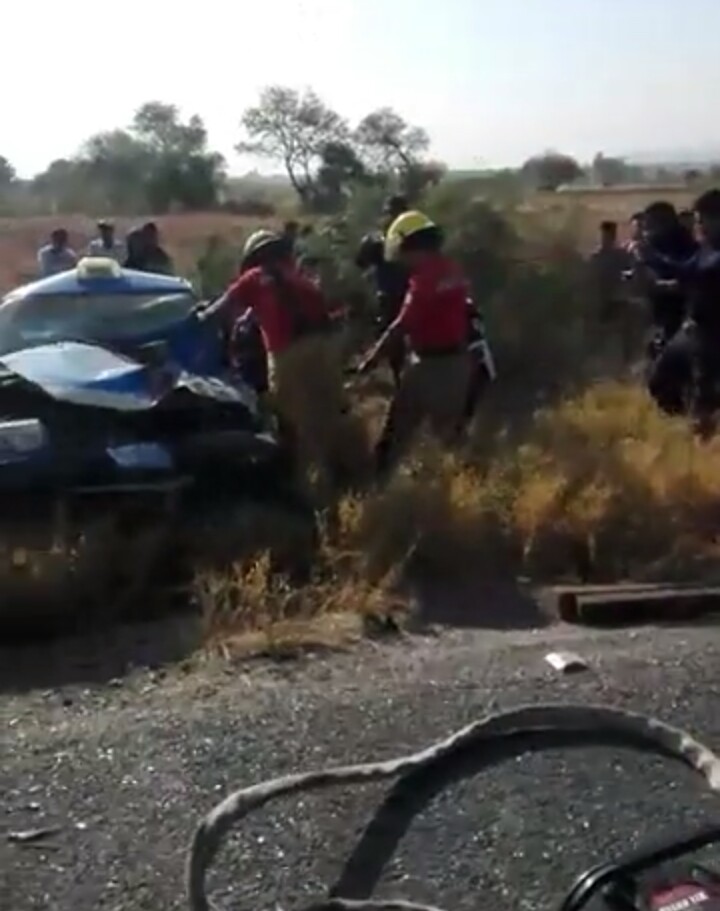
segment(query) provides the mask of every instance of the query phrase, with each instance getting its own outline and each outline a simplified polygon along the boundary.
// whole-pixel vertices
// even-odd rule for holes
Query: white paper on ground
[[[545,656],[545,661],[555,670],[562,673],[570,673],[587,670],[587,665],[580,656],[570,652],[554,652],[550,653]]]

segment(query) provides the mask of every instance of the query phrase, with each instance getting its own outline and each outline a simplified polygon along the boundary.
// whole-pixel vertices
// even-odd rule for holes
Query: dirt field
[[[655,199],[664,199],[670,201],[679,209],[690,205],[696,194],[692,190],[685,187],[661,187],[608,188],[590,188],[572,189],[555,194],[537,194],[536,199],[547,204],[551,204],[559,199],[570,201],[583,206],[594,212],[607,213],[607,217],[619,219],[628,218],[635,212],[645,207]]]

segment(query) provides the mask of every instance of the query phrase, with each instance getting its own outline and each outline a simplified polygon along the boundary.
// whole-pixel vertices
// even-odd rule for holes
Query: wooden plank
[[[569,584],[546,587],[539,592],[537,599],[541,610],[548,616],[570,623],[575,623],[579,621],[578,601],[592,596],[611,597],[628,594],[642,594],[656,592],[667,592],[670,586],[666,583],[651,583],[618,582],[603,584]],[[686,591],[698,589],[696,585],[686,584],[671,584],[672,591]]]
[[[678,622],[720,611],[720,588],[685,587],[668,586],[656,590],[592,593],[575,596],[576,623],[598,625],[623,625],[661,621]]]

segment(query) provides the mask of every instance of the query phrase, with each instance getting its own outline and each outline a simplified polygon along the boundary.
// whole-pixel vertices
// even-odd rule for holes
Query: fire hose
[[[190,911],[213,911],[206,893],[206,876],[228,831],[252,812],[280,797],[332,787],[396,779],[363,832],[335,884],[329,890],[328,895],[305,907],[304,911],[440,911],[427,906],[396,900],[373,900],[371,895],[412,821],[435,796],[450,785],[522,754],[566,747],[608,746],[628,748],[682,762],[700,774],[712,791],[720,791],[720,759],[710,749],[683,730],[639,713],[600,706],[574,705],[537,705],[491,714],[423,750],[391,760],[322,769],[276,778],[233,792],[206,815],[194,834],[187,862],[187,892]]]

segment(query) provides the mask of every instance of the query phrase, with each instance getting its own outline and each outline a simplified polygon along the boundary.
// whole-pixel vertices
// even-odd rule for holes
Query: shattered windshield
[[[95,342],[116,343],[155,335],[188,317],[197,306],[197,299],[192,292],[184,290],[178,293],[160,295],[156,294],[42,295],[10,302],[0,307],[0,355],[28,347],[68,340]]]

